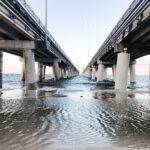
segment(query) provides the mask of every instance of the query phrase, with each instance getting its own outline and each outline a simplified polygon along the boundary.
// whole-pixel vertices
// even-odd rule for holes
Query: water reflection
[[[69,84],[71,84],[71,92],[66,91],[67,97],[42,97],[36,98],[8,99],[1,99],[0,104],[0,122],[1,120],[0,129],[0,149],[7,150],[34,150],[43,149],[43,150],[59,148],[65,149],[66,148],[107,147],[119,146],[132,147],[150,147],[150,141],[148,137],[150,136],[150,107],[145,103],[149,103],[149,99],[144,99],[139,101],[138,97],[134,96],[124,98],[113,96],[110,98],[106,97],[106,98],[95,99],[94,92],[89,89],[97,87],[92,83],[87,84],[87,89],[82,87],[83,77],[77,77],[65,82],[64,88],[70,89]],[[89,81],[84,78],[84,83]],[[74,82],[78,82],[78,84],[74,86]],[[64,94],[65,91],[60,91]],[[79,85],[80,81],[82,85]],[[79,89],[76,92],[75,89]]]

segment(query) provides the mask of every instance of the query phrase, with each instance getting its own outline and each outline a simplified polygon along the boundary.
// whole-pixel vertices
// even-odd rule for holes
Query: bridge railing
[[[54,44],[61,53],[69,60],[72,65],[73,65],[71,61],[67,56],[63,50],[60,46],[55,40],[48,30],[47,30],[45,26],[39,18],[28,4],[28,3],[24,1],[26,0],[18,0],[18,2],[22,5],[23,9],[24,7],[25,9],[34,20],[40,27],[45,33],[47,36]]]

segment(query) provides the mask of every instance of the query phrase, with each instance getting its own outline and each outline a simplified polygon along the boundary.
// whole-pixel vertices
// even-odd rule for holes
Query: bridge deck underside
[[[0,17],[0,40],[31,40],[26,35],[21,32],[14,26]],[[52,54],[49,50],[44,48],[44,47],[43,45],[43,49],[36,49],[35,52],[35,58],[37,61],[40,60],[46,65],[50,66],[54,63],[52,63],[55,58],[58,58]],[[12,49],[14,50],[6,49],[1,49],[2,51],[15,55],[22,57],[23,57],[23,50],[21,49]],[[52,45],[51,48],[53,48]]]
[[[121,44],[123,44],[125,48],[127,48],[130,55],[131,60],[135,60],[136,59],[144,56],[150,54],[150,16],[146,21],[139,25],[137,29],[129,33],[127,37],[126,37],[122,40]],[[117,51],[115,54],[114,46],[113,48],[109,50],[109,52],[104,55],[101,59],[102,61],[107,62],[112,62],[112,63],[116,62],[117,58]],[[96,62],[95,63],[96,65]]]
[[[76,68],[68,57],[63,50],[48,31],[47,30],[43,24],[30,7],[27,3],[22,2],[18,0],[13,1],[9,1],[1,0],[0,3],[0,40],[7,40],[34,41],[36,49],[34,49],[35,55],[35,59],[48,66],[53,64],[54,60],[58,60],[60,65],[61,64],[62,64],[75,70],[78,72]],[[1,46],[1,50],[18,56],[23,56],[23,49],[11,49],[3,48],[3,50]],[[41,43],[37,47],[37,42],[38,44]]]

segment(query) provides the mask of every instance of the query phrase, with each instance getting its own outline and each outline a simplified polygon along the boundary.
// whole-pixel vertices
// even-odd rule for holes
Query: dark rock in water
[[[41,82],[39,82],[39,86],[44,86],[42,85],[51,86],[55,86],[56,85],[56,81],[55,83],[54,79],[48,79],[50,80],[45,80]]]
[[[83,96],[79,96],[82,98],[83,98]]]
[[[135,94],[131,93],[129,93],[128,96],[130,98],[134,98],[135,96]]]
[[[131,89],[136,89],[136,86],[134,85],[130,85],[126,88]]]
[[[102,81],[97,83],[97,86],[104,86],[105,87],[110,86],[114,86],[115,84],[115,82],[111,80],[104,80]]]
[[[67,97],[67,95],[56,93],[58,94],[53,94],[52,97]]]
[[[103,91],[105,92],[96,92],[95,97],[97,99],[104,99],[105,100],[111,98],[115,98],[116,96],[117,95],[113,92],[109,92]]]
[[[38,96],[47,96],[45,95],[51,96],[58,91],[55,89],[51,89],[53,90],[39,90],[38,92]]]

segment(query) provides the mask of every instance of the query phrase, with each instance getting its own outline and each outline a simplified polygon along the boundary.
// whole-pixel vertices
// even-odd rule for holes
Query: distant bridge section
[[[127,83],[127,78],[128,70],[127,68],[129,64],[130,70],[130,81],[131,83],[135,83],[135,72],[134,68],[135,62],[136,59],[146,55],[150,54],[150,0],[134,0],[130,6],[119,21],[107,38],[89,63],[84,71],[84,74],[90,77],[91,77],[94,81],[97,76],[97,81],[100,82],[104,80],[106,76],[105,73],[106,73],[106,69],[107,67],[111,67],[113,68],[113,72],[115,84],[115,88],[118,89],[126,89]],[[120,80],[124,80],[126,82],[124,82]]]

